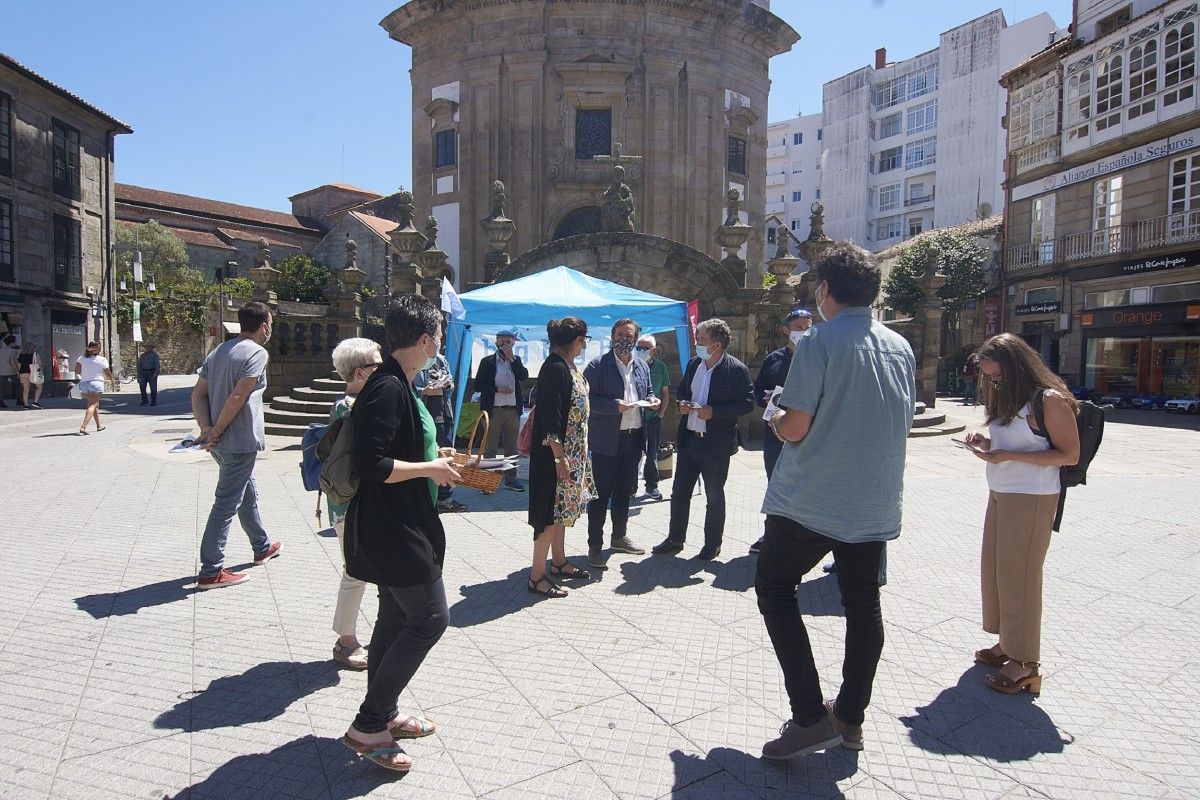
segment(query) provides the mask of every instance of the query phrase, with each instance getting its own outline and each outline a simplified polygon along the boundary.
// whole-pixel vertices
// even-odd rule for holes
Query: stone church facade
[[[412,47],[413,123],[413,173],[415,204],[435,216],[460,289],[493,280],[484,267],[489,237],[480,222],[489,215],[493,181],[501,179],[511,192],[508,214],[518,225],[507,250],[511,257],[561,238],[600,230],[600,198],[612,177],[615,154],[637,199],[632,221],[637,231],[669,239],[720,259],[713,233],[723,220],[725,190],[736,187],[743,199],[741,219],[755,230],[740,255],[751,264],[762,264],[769,57],[789,50],[799,38],[795,30],[761,4],[743,0],[411,0],[380,23],[394,39]]]

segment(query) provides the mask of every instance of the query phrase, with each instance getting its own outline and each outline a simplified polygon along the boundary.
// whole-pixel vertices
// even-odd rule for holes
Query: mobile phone
[[[956,446],[973,452],[983,452],[974,446],[964,440],[952,438],[949,441]]]
[[[693,409],[697,409],[702,407],[701,405],[692,401],[678,400],[680,406],[686,408]]]

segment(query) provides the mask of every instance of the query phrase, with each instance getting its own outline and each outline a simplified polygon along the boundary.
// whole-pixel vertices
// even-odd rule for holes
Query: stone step
[[[295,399],[310,401],[327,401],[331,403],[336,401],[341,395],[345,393],[344,390],[328,390],[316,389],[309,387],[299,387],[293,390],[291,397]]]
[[[933,427],[941,425],[946,422],[946,414],[939,412],[933,412],[914,417],[913,424],[913,428]]]
[[[297,412],[315,414],[323,414],[328,417],[334,404],[333,400],[323,401],[302,400],[290,397],[277,397],[270,402],[270,408],[281,411]]]
[[[336,377],[320,378],[314,380],[311,388],[317,389],[323,391],[336,391],[341,393],[345,393],[346,387],[346,382]]]
[[[264,421],[290,425],[300,425],[306,427],[310,424],[327,424],[329,419],[329,413],[313,413],[286,411],[273,408],[264,408]]]
[[[925,403],[919,401],[915,403],[914,415],[918,416],[923,415],[927,411],[927,407]]]
[[[308,425],[298,425],[278,423],[266,421],[264,426],[265,434],[270,435],[292,437],[297,439],[301,438],[308,428]]]
[[[964,424],[950,423],[951,424],[941,426],[914,428],[910,431],[909,438],[918,438],[947,435],[963,432],[966,426]]]

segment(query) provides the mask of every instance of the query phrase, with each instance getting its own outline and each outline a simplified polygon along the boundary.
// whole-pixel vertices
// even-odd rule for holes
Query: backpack
[[[361,481],[353,471],[352,448],[354,436],[353,417],[353,407],[346,414],[329,424],[314,448],[315,457],[320,463],[319,483],[321,491],[325,493],[334,504],[340,505],[349,503],[357,492]]]
[[[1060,481],[1063,489],[1086,484],[1086,472],[1102,441],[1105,421],[1103,409],[1089,401],[1083,400],[1077,402],[1078,410],[1076,417],[1080,446],[1079,461],[1074,465],[1060,467]],[[1040,389],[1037,394],[1033,406],[1036,421],[1040,431],[1039,435],[1047,439],[1052,448],[1054,446],[1045,425],[1044,416],[1043,396],[1045,389]]]
[[[321,491],[319,479],[321,464],[315,453],[316,446],[328,428],[327,424],[312,423],[303,435],[301,443],[302,457],[300,468],[302,480],[305,491]]]

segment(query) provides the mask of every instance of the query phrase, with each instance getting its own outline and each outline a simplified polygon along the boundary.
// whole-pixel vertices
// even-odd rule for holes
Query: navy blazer
[[[710,454],[728,457],[737,452],[740,436],[737,425],[739,417],[750,412],[754,408],[753,391],[748,368],[742,362],[727,353],[713,371],[710,379],[707,403],[713,410],[713,417],[706,422],[706,434],[701,441],[704,447]],[[702,360],[697,357],[689,361],[678,389],[677,400],[686,401],[692,400],[691,383]],[[681,411],[678,435],[680,441],[686,434],[689,415]]]
[[[611,457],[617,454],[619,443],[621,414],[618,409],[617,400],[624,398],[625,388],[624,381],[614,353],[610,351],[588,363],[583,374],[588,383],[590,408],[588,438],[591,451]],[[649,365],[636,357],[632,360],[634,384],[638,400],[647,400],[651,394],[651,387]],[[644,422],[644,408],[639,410]]]
[[[494,353],[482,358],[475,379],[474,390],[480,393],[480,407],[482,411],[493,412],[497,390],[495,380],[497,368],[497,355]],[[516,408],[519,415],[522,409],[524,401],[521,383],[529,378],[528,369],[524,366],[520,358],[515,355],[510,365],[516,381],[515,393],[516,397]]]

